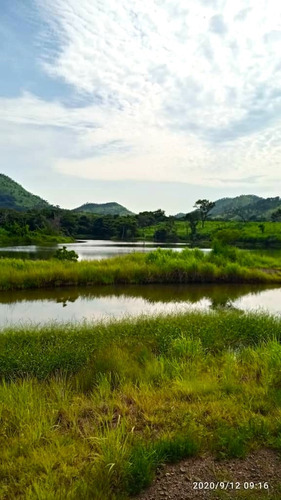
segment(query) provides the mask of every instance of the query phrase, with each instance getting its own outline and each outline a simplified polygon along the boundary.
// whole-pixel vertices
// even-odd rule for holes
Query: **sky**
[[[63,208],[74,208],[86,202],[101,203],[115,200],[133,211],[164,209],[167,214],[190,211],[198,198],[215,199],[243,194],[256,194],[264,197],[281,195],[280,183],[281,177],[281,3],[265,0],[125,0],[1,0],[0,37],[0,172],[10,176],[30,191]]]

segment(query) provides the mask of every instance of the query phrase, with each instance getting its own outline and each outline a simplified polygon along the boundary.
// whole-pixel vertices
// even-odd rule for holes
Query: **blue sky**
[[[281,3],[247,0],[137,0],[78,0],[2,0],[0,23],[0,127],[1,171],[23,184],[25,188],[62,207],[73,208],[85,202],[118,201],[134,211],[162,208],[168,213],[190,210],[197,198],[213,199],[249,193],[265,196],[280,196],[281,110]]]

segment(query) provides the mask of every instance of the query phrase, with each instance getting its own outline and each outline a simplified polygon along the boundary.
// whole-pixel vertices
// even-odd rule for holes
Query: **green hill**
[[[209,213],[213,217],[221,217],[232,210],[244,208],[247,206],[254,204],[260,199],[263,199],[255,195],[241,195],[234,198],[228,197],[220,199],[215,202],[216,204],[212,211]]]
[[[119,215],[123,216],[128,215],[133,215],[133,212],[130,211],[123,206],[115,202],[109,202],[107,203],[98,204],[96,203],[87,203],[73,210],[75,212],[84,212],[96,214],[101,215]]]
[[[215,207],[210,211],[208,219],[241,221],[267,221],[271,220],[271,214],[279,208],[281,207],[281,201],[280,197],[268,198],[264,198],[254,195],[241,195],[233,198],[227,197],[215,201]],[[182,213],[175,214],[175,218],[179,219],[183,219],[186,214]]]
[[[47,202],[38,196],[34,195],[27,191],[19,184],[4,174],[0,174],[0,208],[8,208],[22,211],[28,209],[34,208],[45,207],[50,206]]]
[[[263,221],[270,220],[271,215],[277,208],[281,207],[281,201],[280,197],[268,198],[264,198],[253,195],[242,195],[234,198],[224,198],[217,200],[215,206],[210,213],[210,218],[228,220]]]
[[[178,213],[174,216],[176,219],[180,219],[184,218],[186,214],[182,212]]]

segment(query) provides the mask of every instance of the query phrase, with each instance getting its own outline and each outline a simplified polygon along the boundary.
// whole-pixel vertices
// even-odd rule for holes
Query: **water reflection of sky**
[[[227,291],[225,297],[220,296],[220,303],[214,300],[214,296],[205,292],[195,300],[190,300],[175,298],[171,292],[171,300],[152,300],[148,297],[135,296],[123,294],[110,294],[102,296],[79,296],[79,288],[74,299],[67,295],[55,298],[48,297],[36,300],[26,300],[22,299],[0,303],[0,327],[30,323],[43,324],[50,321],[64,322],[85,320],[96,321],[103,319],[121,318],[130,316],[135,317],[142,314],[154,316],[159,313],[171,313],[184,312],[192,310],[203,310],[207,311],[221,307],[233,307],[244,311],[249,310],[263,310],[275,314],[281,314],[281,288],[245,293],[241,296],[230,301],[227,297]]]
[[[244,310],[264,310],[273,314],[281,314],[281,288],[277,289],[269,290],[259,293],[258,296],[254,294],[249,294],[234,301],[233,306],[239,309]]]
[[[203,299],[193,304],[188,302],[152,303],[140,298],[130,298],[122,296],[108,296],[110,297],[96,298],[91,300],[80,298],[73,302],[64,302],[60,303],[48,300],[18,302],[10,304],[0,304],[0,325],[1,327],[13,324],[32,323],[45,323],[49,321],[58,321],[63,322],[83,320],[89,320],[98,321],[102,319],[119,318],[144,314],[149,315],[154,315],[158,313],[171,313],[182,312],[194,309],[207,310],[210,304],[209,299]]]
[[[62,246],[66,246],[68,250],[74,250],[78,255],[80,260],[98,260],[114,256],[137,252],[141,252],[142,253],[151,251],[157,248],[170,248],[176,251],[180,251],[184,246],[181,244],[171,244],[147,242],[117,242],[109,240],[85,240],[74,243],[44,246],[28,245],[0,247],[0,257],[10,257],[38,259],[42,259],[51,258],[58,248],[62,248]]]

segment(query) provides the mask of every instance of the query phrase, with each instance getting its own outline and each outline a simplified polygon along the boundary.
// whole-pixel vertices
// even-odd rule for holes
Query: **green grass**
[[[47,234],[43,231],[28,231],[28,233],[24,235],[20,235],[12,234],[3,228],[0,227],[0,246],[21,245],[27,245],[31,244],[40,245],[46,245],[54,243],[69,243],[75,241],[74,238],[60,234]]]
[[[171,250],[158,250],[147,254],[135,253],[120,257],[116,257],[99,261],[82,261],[77,263],[67,262],[59,262],[55,260],[43,261],[32,261],[16,259],[0,259],[0,289],[4,290],[77,285],[143,284],[152,283],[176,283],[203,282],[210,283],[214,282],[265,283],[281,283],[281,270],[280,259],[240,250],[230,247],[216,246],[212,252],[205,254],[197,249],[193,250],[185,249],[179,253]]]
[[[222,230],[233,235],[236,234],[233,243],[238,246],[246,248],[281,248],[281,222],[263,222],[264,232],[262,233],[259,227],[261,222],[225,222],[207,221],[204,228],[199,229],[200,238],[210,241],[217,237]]]
[[[218,221],[206,221],[203,229],[200,222],[198,225],[197,231],[196,245],[206,246],[207,245],[211,245],[211,243],[221,230],[237,233],[235,244],[242,247],[251,248],[259,247],[264,248],[281,248],[281,222],[263,222],[264,228],[263,234],[259,228],[260,222]],[[176,234],[179,241],[186,241],[190,242],[190,231],[188,223],[185,221],[176,221],[175,226]],[[139,230],[141,240],[145,236],[146,240],[153,240],[154,232],[159,228],[159,224],[153,226],[149,226]]]
[[[243,457],[251,450],[265,446],[281,451],[281,318],[265,315],[245,314],[233,312],[194,313],[127,320],[95,325],[89,323],[18,328],[3,331],[0,336],[0,446],[1,450],[0,473],[0,498],[49,499],[126,499],[148,485],[153,478],[156,468],[164,462],[172,462],[208,451],[220,459],[228,457]]]

